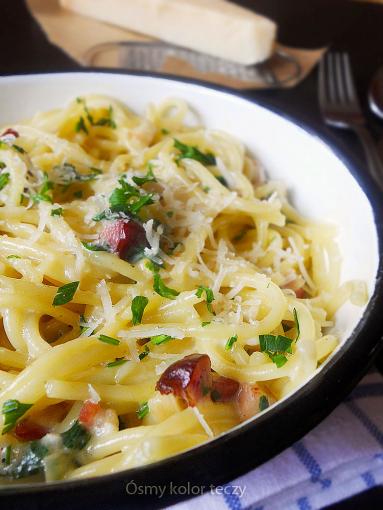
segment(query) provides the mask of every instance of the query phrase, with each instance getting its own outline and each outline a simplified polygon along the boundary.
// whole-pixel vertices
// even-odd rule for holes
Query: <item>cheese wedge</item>
[[[245,65],[250,65],[263,61],[269,57],[272,53],[276,35],[276,26],[274,22],[240,6],[225,0],[59,0],[62,6],[83,15],[87,16],[128,29],[155,37],[171,43]]]

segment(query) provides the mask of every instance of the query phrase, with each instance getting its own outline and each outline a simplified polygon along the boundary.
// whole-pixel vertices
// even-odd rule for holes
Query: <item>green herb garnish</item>
[[[157,345],[159,345],[167,342],[175,338],[165,334],[159,334],[161,335],[152,336],[150,340],[152,344]]]
[[[149,412],[149,407],[148,402],[144,402],[144,403],[140,405],[136,412],[138,419],[142,420]]]
[[[225,345],[225,350],[232,350],[232,348],[234,344],[238,339],[238,337],[239,336],[235,335],[231,337],[227,340],[227,341]]]
[[[54,183],[48,179],[48,173],[44,173],[42,185],[39,192],[31,196],[33,202],[37,203],[42,201],[46,202],[53,203],[53,200],[51,191],[54,187]]]
[[[4,456],[4,462],[6,466],[9,466],[11,462],[12,447],[11,445],[7,445],[5,449]]]
[[[139,360],[142,361],[147,355],[148,357],[148,355],[150,351],[149,347],[146,344],[144,350],[144,351],[139,354]]]
[[[153,173],[153,171],[151,167],[150,167],[146,175],[142,177],[137,176],[133,176],[132,179],[135,184],[139,186],[141,186],[146,183],[149,182],[156,182],[156,179]]]
[[[205,321],[201,323],[202,328],[203,327],[205,327],[210,324],[211,324],[211,321]]]
[[[261,395],[259,401],[259,410],[260,412],[268,408],[270,404],[269,403],[268,399],[265,395]]]
[[[229,187],[228,184],[227,180],[222,176],[220,175],[216,176],[215,176],[218,181],[224,186],[228,188]]]
[[[14,428],[18,420],[31,408],[33,404],[22,403],[15,399],[11,399],[4,402],[2,408],[2,413],[4,417],[4,425],[2,431],[2,435],[7,433]]]
[[[210,153],[205,154],[196,147],[187,145],[183,143],[176,139],[174,139],[174,147],[181,153],[177,158],[177,162],[183,159],[187,158],[195,160],[201,163],[206,166],[211,165],[216,165],[216,160],[214,155]]]
[[[140,324],[142,320],[143,313],[149,301],[145,296],[137,296],[135,297],[134,297],[131,304],[132,318],[132,324],[135,325]]]
[[[1,170],[5,168],[6,168],[6,164],[2,161],[0,161],[0,170]]]
[[[293,312],[294,320],[297,332],[297,337],[296,335],[295,341],[297,341],[299,339],[300,335],[300,326],[298,318],[298,316],[296,308],[293,308]]]
[[[12,147],[18,152],[22,154],[25,154],[26,152],[23,148],[15,144],[13,144]]]
[[[61,207],[57,207],[57,208],[51,210],[51,216],[62,216],[63,212],[63,209]]]
[[[161,296],[169,299],[173,299],[180,294],[179,292],[166,286],[162,280],[159,274],[159,266],[150,261],[146,265],[153,273],[154,282],[153,283],[153,288],[155,292]]]
[[[260,348],[262,352],[265,352],[276,365],[279,368],[283,366],[287,361],[286,353],[292,353],[291,345],[292,341],[291,339],[282,335],[273,335],[259,335]]]
[[[126,363],[128,361],[123,358],[116,358],[115,361],[107,363],[106,366],[106,367],[110,368],[122,365]]]
[[[82,425],[76,420],[71,428],[61,434],[62,440],[63,440],[63,444],[66,448],[71,449],[80,450],[84,448],[89,441],[91,437],[91,433]]]
[[[21,259],[21,257],[17,255],[9,255],[5,258],[10,259]]]
[[[87,134],[89,134],[89,132],[87,128],[83,117],[81,115],[75,126],[75,131],[78,132],[82,131],[86,133]]]
[[[120,340],[117,339],[106,335],[101,334],[98,338],[101,342],[116,346],[120,344]]]
[[[107,247],[106,247],[103,245],[94,244],[92,243],[82,242],[82,244],[87,250],[92,251],[108,251]]]
[[[79,285],[79,281],[74,281],[76,282],[71,282],[62,286],[58,288],[52,304],[54,305],[52,306],[58,306],[63,305],[69,302],[73,299],[75,292],[76,292]]]
[[[212,307],[212,303],[214,300],[214,295],[212,289],[208,287],[204,286],[200,285],[202,286],[199,286],[196,292],[196,296],[200,299],[204,291],[206,295],[206,302],[207,308],[210,313],[214,314],[214,311]]]
[[[10,174],[7,172],[0,174],[0,190],[1,190],[9,183],[10,179]]]

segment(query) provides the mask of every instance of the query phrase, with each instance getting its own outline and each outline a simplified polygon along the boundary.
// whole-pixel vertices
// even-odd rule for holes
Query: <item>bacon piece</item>
[[[222,376],[218,376],[213,378],[211,394],[211,399],[215,402],[228,402],[234,400],[236,397],[240,388],[240,384],[236,380]]]
[[[119,219],[107,225],[101,233],[100,236],[100,241],[108,244],[112,252],[117,253],[121,259],[129,261],[142,249],[149,246],[143,226],[134,220]]]
[[[50,431],[45,427],[40,425],[28,419],[18,422],[15,428],[14,433],[18,439],[27,441],[31,441],[40,439],[46,435]]]
[[[15,136],[13,137],[17,138],[19,137],[19,133],[15,130],[11,128],[7,128],[0,136],[2,137],[5,136],[10,135]]]
[[[260,400],[262,396],[266,397],[269,404],[274,403],[274,398],[269,395],[265,393],[256,385],[251,385],[246,383],[242,383],[238,392],[237,399],[237,410],[241,421],[244,421],[259,413],[261,409],[260,408]]]
[[[303,288],[298,288],[300,289],[295,290],[296,297],[299,299],[302,299],[306,297],[306,294]]]
[[[88,428],[92,427],[95,421],[96,417],[102,410],[102,408],[100,404],[92,402],[91,400],[86,400],[83,405],[80,411],[79,416],[79,422]]]
[[[190,406],[195,406],[200,399],[210,391],[212,385],[211,364],[209,356],[205,354],[192,354],[170,365],[161,376],[156,385],[156,389],[162,394],[168,394],[172,393],[176,396],[183,398]]]

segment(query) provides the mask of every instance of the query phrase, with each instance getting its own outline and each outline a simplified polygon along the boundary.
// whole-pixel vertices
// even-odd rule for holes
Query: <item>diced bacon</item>
[[[16,138],[20,137],[19,136],[19,133],[15,130],[11,128],[8,128],[0,135],[1,137],[11,135]]]
[[[303,288],[298,288],[300,289],[295,290],[296,297],[299,299],[302,299],[306,297],[306,294]]]
[[[20,422],[16,425],[14,432],[17,438],[23,440],[27,441],[31,441],[40,439],[46,435],[50,431],[46,428],[28,419]]]
[[[199,400],[211,390],[212,383],[211,364],[209,356],[205,354],[193,354],[183,358],[169,366],[162,374],[156,385],[156,389],[162,394],[168,394],[172,393],[176,396],[183,398],[189,406],[195,406]]]
[[[103,410],[100,404],[92,402],[91,400],[86,400],[83,405],[80,411],[79,416],[79,422],[88,428],[92,427],[95,421],[97,415]]]
[[[141,250],[149,246],[144,229],[138,222],[131,220],[119,219],[107,225],[101,233],[100,236],[100,241],[107,244],[110,248],[112,252],[117,253],[120,258],[128,261]]]
[[[240,388],[240,384],[233,379],[221,376],[213,377],[211,395],[211,399],[215,402],[228,402],[234,400],[236,397]]]
[[[269,395],[267,395],[256,385],[251,385],[246,383],[242,383],[238,392],[236,406],[237,404],[237,410],[241,421],[244,421],[259,413],[261,409],[260,408],[260,400],[262,396],[266,397],[268,404],[274,403],[274,398]]]

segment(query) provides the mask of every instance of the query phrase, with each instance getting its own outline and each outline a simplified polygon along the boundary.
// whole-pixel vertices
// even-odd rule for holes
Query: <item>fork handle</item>
[[[368,168],[370,174],[374,179],[383,191],[383,163],[378,152],[377,146],[374,140],[368,130],[363,126],[353,126],[353,130],[357,135],[363,147]]]

